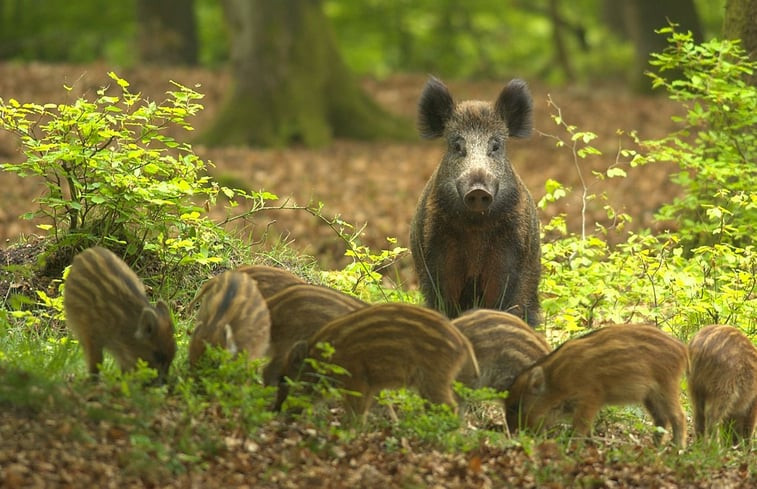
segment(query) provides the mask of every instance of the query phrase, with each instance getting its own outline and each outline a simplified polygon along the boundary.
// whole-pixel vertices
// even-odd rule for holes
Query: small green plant
[[[748,77],[757,71],[757,62],[749,57],[738,41],[714,39],[700,44],[695,43],[691,32],[681,33],[672,25],[657,32],[668,35],[669,46],[661,53],[654,54],[651,63],[659,73],[649,73],[654,87],[664,87],[672,100],[680,101],[686,112],[685,116],[673,119],[681,124],[681,129],[660,139],[642,141],[648,151],[643,161],[672,161],[679,165],[680,171],[673,176],[673,181],[682,187],[685,195],[662,207],[658,218],[678,222],[678,233],[688,251],[702,245],[721,243],[744,246],[752,243],[757,222],[757,120],[757,87],[749,82]],[[683,76],[679,79],[666,78],[665,73],[672,70],[680,70]]]
[[[60,409],[72,407],[72,400],[56,381],[51,380],[48,376],[11,366],[0,358],[0,403],[0,409],[6,410],[15,409],[22,409],[35,411],[49,408]]]
[[[619,145],[615,160],[608,164],[604,171],[593,170],[590,172],[595,181],[590,182],[583,166],[585,161],[592,157],[602,157],[602,152],[590,143],[598,137],[595,133],[588,131],[582,131],[576,126],[568,123],[564,118],[560,108],[548,95],[548,104],[555,111],[551,116],[556,125],[568,134],[568,141],[555,134],[542,134],[554,140],[557,148],[568,148],[571,154],[571,159],[581,186],[581,238],[586,240],[590,233],[587,228],[588,208],[593,201],[604,201],[603,209],[614,228],[621,229],[632,219],[629,215],[617,212],[613,207],[606,203],[608,195],[602,194],[598,195],[590,191],[592,186],[599,182],[614,178],[624,178],[628,175],[623,167],[633,167],[637,165],[638,156],[635,151],[622,147],[621,142],[622,131],[618,131]],[[549,178],[545,184],[545,194],[538,203],[538,208],[543,209],[549,204],[567,196],[568,189],[556,181]],[[545,227],[545,231],[565,230],[565,221],[559,216]],[[606,235],[609,230],[598,222],[594,224],[596,229]]]
[[[224,348],[207,348],[196,369],[187,376],[182,375],[178,380],[176,387],[187,404],[189,414],[196,417],[202,417],[205,410],[213,410],[216,414],[220,413],[228,428],[241,429],[248,433],[253,433],[275,415],[269,409],[274,397],[274,388],[263,386],[260,372],[264,359],[251,360],[245,355],[233,355]]]
[[[360,239],[364,226],[360,228],[342,219],[340,214],[330,218],[324,214],[324,204],[320,202],[316,205],[298,206],[283,206],[278,208],[303,211],[317,218],[327,225],[346,246],[345,256],[353,260],[344,269],[334,272],[326,272],[321,275],[326,284],[348,292],[364,300],[371,302],[378,300],[384,301],[408,299],[408,294],[401,291],[398,287],[388,288],[383,285],[384,277],[380,272],[389,268],[408,252],[407,248],[397,246],[397,238],[387,237],[387,241],[391,248],[375,252],[361,243]]]
[[[408,438],[417,439],[424,443],[452,451],[467,451],[473,449],[489,434],[483,430],[471,433],[463,429],[461,416],[455,413],[448,405],[431,403],[409,389],[403,389],[383,390],[378,397],[378,404],[387,407],[396,413],[397,421],[389,426],[395,438]],[[472,399],[475,395],[466,390]],[[482,397],[489,398],[485,392]]]
[[[342,269],[335,271],[323,271],[321,276],[325,284],[350,293],[368,302],[387,302],[391,301],[410,302],[417,302],[409,293],[396,286],[388,287],[383,284],[385,278],[380,272],[388,268],[408,252],[406,248],[397,246],[397,238],[387,238],[387,242],[393,248],[380,250],[376,252],[359,242],[355,236],[347,241],[348,247],[344,255],[354,260]]]
[[[320,342],[315,345],[318,352],[318,358],[309,357],[304,359],[303,368],[309,370],[308,375],[304,378],[297,380],[287,378],[286,382],[290,383],[290,392],[285,405],[287,410],[300,411],[300,417],[307,418],[318,417],[318,405],[327,405],[334,402],[341,402],[348,396],[360,396],[361,393],[344,389],[340,384],[339,377],[350,376],[349,372],[344,368],[336,364],[329,362],[335,351],[332,345],[326,342]]]

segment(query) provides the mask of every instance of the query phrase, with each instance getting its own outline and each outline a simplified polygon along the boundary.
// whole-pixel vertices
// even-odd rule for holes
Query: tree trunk
[[[560,6],[558,0],[549,0],[548,5],[549,16],[552,22],[552,38],[554,43],[555,53],[555,61],[562,69],[568,82],[575,82],[576,76],[566,46],[566,42],[563,34],[565,23],[560,13]]]
[[[138,35],[138,47],[141,61],[148,63],[175,65],[179,64],[188,65],[196,65],[198,58],[198,47],[197,28],[194,7],[194,0],[137,0]]]
[[[23,53],[23,47],[25,28],[29,23],[25,14],[27,10],[20,0],[11,0],[7,2],[4,0],[0,0],[0,59],[10,59]]]
[[[757,60],[757,0],[726,0],[723,33],[724,37],[730,39],[741,39],[742,46],[749,56],[752,61]],[[750,79],[752,85],[757,84],[757,73],[754,73]]]
[[[701,23],[695,9],[694,0],[630,0],[621,2],[613,2],[616,9],[622,9],[625,28],[635,47],[635,58],[632,78],[634,87],[640,91],[651,91],[651,84],[648,77],[644,74],[649,68],[650,53],[663,51],[667,46],[666,37],[653,32],[657,29],[667,26],[669,21],[678,24],[681,30],[690,30],[696,42],[702,42],[702,32]]]
[[[415,133],[408,123],[386,114],[362,91],[341,59],[335,37],[318,0],[223,0],[223,6],[230,32],[233,85],[229,97],[213,125],[200,139],[210,145],[226,144],[280,146],[298,142],[312,147],[326,144],[334,137],[373,139],[388,137],[407,138]]]

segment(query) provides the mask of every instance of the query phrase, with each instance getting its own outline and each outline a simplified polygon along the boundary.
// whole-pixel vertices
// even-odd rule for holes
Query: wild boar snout
[[[498,184],[497,180],[493,174],[485,168],[474,168],[464,173],[456,179],[456,186],[458,193],[462,200],[466,209],[473,212],[480,213],[487,211],[496,197],[498,190]]]

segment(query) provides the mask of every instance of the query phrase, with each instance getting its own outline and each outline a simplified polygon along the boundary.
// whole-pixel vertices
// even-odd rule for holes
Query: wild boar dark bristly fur
[[[550,426],[565,414],[571,416],[575,432],[581,436],[590,434],[594,418],[602,406],[609,404],[642,404],[650,414],[656,426],[664,427],[671,425],[674,443],[683,446],[686,438],[685,417],[680,402],[680,381],[688,365],[687,349],[683,343],[653,326],[636,324],[608,326],[567,341],[520,374],[513,383],[505,400],[508,426],[513,430],[523,426],[534,429]]]
[[[506,85],[495,102],[467,101],[455,104],[445,85],[436,78],[430,78],[419,101],[419,129],[423,138],[444,138],[447,148],[444,157],[424,188],[411,224],[410,241],[415,270],[427,305],[453,318],[466,310],[477,307],[503,310],[516,314],[533,327],[541,321],[538,288],[541,273],[539,223],[532,197],[508,159],[506,144],[508,138],[523,138],[530,135],[532,128],[532,99],[524,81],[516,79]]]
[[[148,301],[143,283],[125,262],[112,252],[102,247],[93,247],[85,250],[75,256],[64,287],[64,306],[67,326],[78,339],[84,351],[89,371],[92,375],[96,375],[103,360],[103,350],[109,350],[122,371],[134,369],[138,359],[142,359],[151,367],[157,370],[160,381],[164,381],[176,352],[173,322],[166,302],[158,301],[154,307]]]
[[[456,379],[471,388],[488,387],[500,392],[508,390],[517,375],[551,352],[551,347],[543,336],[536,332],[520,318],[512,314],[497,310],[483,309],[476,309],[464,313],[451,322],[469,339],[473,347],[481,374],[476,376],[474,370],[465,366]]]
[[[692,405],[696,436],[709,436],[715,431],[720,423],[731,424],[733,444],[741,439],[751,442],[757,420],[757,348],[745,334],[735,327],[724,325],[709,325],[698,331],[689,344],[691,365],[688,383]]]
[[[201,301],[198,317],[198,322],[190,340],[189,353],[189,366],[195,366],[208,345],[225,348],[233,354],[244,352],[252,359],[262,357],[268,350],[271,323],[267,305],[258,287],[257,282],[247,274],[235,271],[226,271],[205,282],[189,306],[190,311],[197,301]]]
[[[292,285],[301,284],[305,283],[304,280],[293,273],[285,269],[263,265],[245,265],[236,269],[237,272],[245,273],[255,280],[262,296],[266,299],[286,288]]]
[[[270,359],[263,372],[264,385],[276,385],[279,380],[285,357],[295,343],[302,340],[307,340],[329,321],[369,305],[357,298],[325,286],[306,284],[295,284],[268,298],[268,308],[271,316]]]
[[[289,387],[283,377],[311,381],[314,371],[304,358],[321,359],[317,343],[329,343],[334,349],[333,356],[326,361],[340,366],[348,371],[348,375],[340,375],[336,380],[339,386],[349,391],[359,392],[361,396],[346,396],[344,400],[348,412],[363,416],[371,406],[374,397],[381,389],[407,387],[416,389],[422,397],[433,403],[443,403],[456,408],[452,387],[455,377],[466,362],[472,362],[477,371],[475,355],[469,342],[444,316],[434,310],[405,303],[386,303],[368,306],[336,319],[326,325],[307,341],[296,342],[287,356],[274,409],[279,410],[287,396]]]

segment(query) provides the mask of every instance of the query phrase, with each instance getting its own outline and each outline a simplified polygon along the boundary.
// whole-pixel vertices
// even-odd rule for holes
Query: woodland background
[[[757,0],[577,0],[474,0],[463,3],[447,0],[132,0],[126,1],[0,0],[0,164],[0,487],[755,487],[757,482],[754,447],[696,442],[685,450],[651,445],[652,427],[638,408],[603,410],[592,438],[506,432],[498,406],[487,395],[462,421],[446,410],[426,410],[415,395],[405,392],[381,400],[398,411],[400,422],[392,425],[379,409],[363,427],[344,423],[338,410],[315,405],[293,419],[268,412],[274,393],[260,384],[262,362],[218,356],[220,367],[188,373],[185,354],[194,315],[185,307],[203,281],[222,269],[250,262],[273,264],[371,301],[420,301],[407,252],[409,223],[419,194],[445,150],[440,141],[420,141],[414,126],[417,99],[429,74],[444,79],[456,99],[493,99],[511,77],[527,79],[534,98],[535,134],[527,140],[508,142],[510,158],[539,205],[543,233],[543,332],[554,346],[567,338],[610,322],[651,322],[685,342],[703,324],[729,321],[754,339],[757,334],[753,230],[757,222],[754,77],[739,70],[757,53]],[[103,242],[115,245],[147,284],[152,298],[166,297],[175,315],[179,348],[168,387],[146,388],[149,368],[122,376],[108,358],[100,384],[86,380],[81,350],[65,329],[60,293],[63,273],[77,248]],[[130,175],[113,168],[134,164],[141,170],[152,162],[176,188],[160,189],[141,179],[120,201],[117,190]],[[100,173],[79,175],[108,192],[73,195],[70,189],[93,190],[66,181],[64,163],[89,163],[70,154],[87,153]],[[661,70],[651,54],[666,51],[678,64],[666,72],[670,85],[648,75]],[[722,39],[738,39],[746,53],[736,64]],[[158,108],[174,109],[174,120],[135,118]],[[64,120],[59,110],[98,100],[81,108],[79,120]],[[13,125],[29,109],[33,136]],[[668,43],[670,22],[692,35]],[[81,135],[92,119],[103,137]],[[114,148],[112,160],[98,159],[106,147]],[[136,136],[128,132],[137,127],[154,129]],[[48,130],[39,121],[62,122]]]

